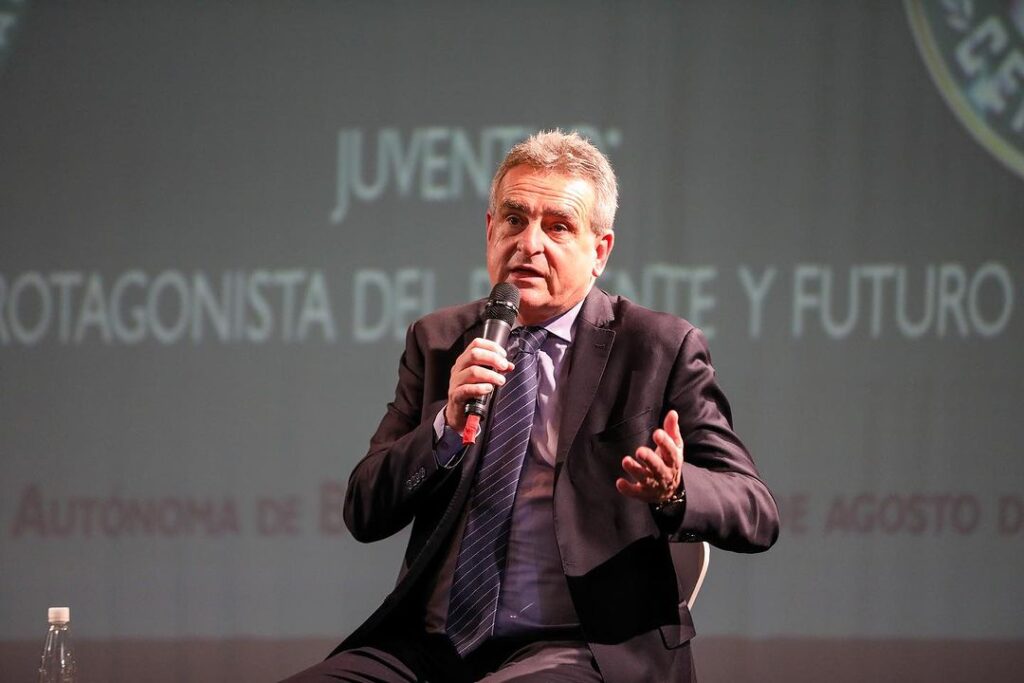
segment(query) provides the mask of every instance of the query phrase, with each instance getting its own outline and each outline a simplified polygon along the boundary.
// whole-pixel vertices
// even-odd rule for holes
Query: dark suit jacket
[[[606,682],[689,680],[691,665],[688,643],[694,632],[688,609],[681,603],[668,543],[704,540],[729,551],[756,552],[769,548],[778,536],[778,510],[743,444],[732,430],[729,406],[717,383],[702,333],[683,319],[649,310],[594,287],[582,306],[570,352],[567,386],[558,386],[564,397],[556,461],[553,522],[569,590],[583,630]],[[468,343],[481,333],[483,301],[437,311],[412,324],[407,337],[395,396],[371,441],[369,452],[352,473],[346,496],[345,519],[355,539],[367,542],[390,536],[412,522],[413,528],[397,586],[374,614],[338,648],[358,647],[396,619],[415,619],[455,525],[466,503],[479,453],[471,448],[456,468],[438,468],[433,455],[433,420],[446,401],[451,366]],[[642,502],[622,496],[615,488],[623,457],[651,440],[651,434],[673,407],[679,412],[685,459],[682,476],[686,492],[685,513],[667,517]]]

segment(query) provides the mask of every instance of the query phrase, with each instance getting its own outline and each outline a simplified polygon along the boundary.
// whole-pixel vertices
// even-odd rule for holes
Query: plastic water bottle
[[[48,611],[49,628],[43,649],[39,671],[38,683],[74,683],[76,676],[76,669],[75,660],[70,638],[70,609],[66,607],[51,607]]]

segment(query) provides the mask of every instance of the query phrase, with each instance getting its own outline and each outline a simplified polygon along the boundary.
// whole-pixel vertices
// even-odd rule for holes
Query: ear
[[[489,244],[491,240],[492,230],[492,215],[489,210],[486,214],[486,240]]]
[[[600,277],[605,268],[611,253],[614,243],[614,231],[609,231],[596,237],[595,252],[595,261],[592,274],[595,278]]]

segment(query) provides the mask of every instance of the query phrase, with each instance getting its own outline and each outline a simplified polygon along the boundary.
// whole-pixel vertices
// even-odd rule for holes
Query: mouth
[[[521,265],[510,268],[507,275],[511,278],[521,279],[530,278],[543,278],[544,276],[540,270],[531,266],[525,265]]]

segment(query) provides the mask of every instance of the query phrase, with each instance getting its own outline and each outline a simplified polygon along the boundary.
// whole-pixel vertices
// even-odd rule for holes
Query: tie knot
[[[518,354],[535,354],[539,349],[546,339],[548,335],[548,330],[542,327],[534,326],[524,326],[513,331],[513,335],[518,338]]]

